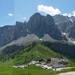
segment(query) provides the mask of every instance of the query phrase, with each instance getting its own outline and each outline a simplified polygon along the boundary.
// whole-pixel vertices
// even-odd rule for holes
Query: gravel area
[[[57,75],[75,75],[75,72],[68,72],[66,73],[62,73]]]

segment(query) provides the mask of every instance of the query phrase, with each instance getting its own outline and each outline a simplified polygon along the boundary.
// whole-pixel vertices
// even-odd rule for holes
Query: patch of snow
[[[66,36],[66,37],[68,40],[68,42],[75,44],[75,41],[74,41],[70,38],[67,36],[67,33],[63,33],[61,30],[62,35]]]
[[[72,42],[75,44],[75,41]]]
[[[56,25],[60,23],[62,22],[58,22],[56,23],[54,24]]]
[[[40,40],[42,40],[41,38]]]
[[[66,33],[61,33],[64,35],[66,35]]]
[[[68,22],[66,21],[63,21],[55,23],[55,25],[56,25],[63,22]]]
[[[73,21],[70,17],[70,20],[73,24]]]

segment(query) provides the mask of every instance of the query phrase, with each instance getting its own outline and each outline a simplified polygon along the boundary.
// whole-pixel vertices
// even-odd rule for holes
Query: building
[[[51,62],[52,68],[57,68],[66,67],[68,64],[68,60],[67,59],[57,58],[51,58]]]
[[[35,61],[33,60],[28,64],[30,65],[34,64],[39,63],[39,61]]]

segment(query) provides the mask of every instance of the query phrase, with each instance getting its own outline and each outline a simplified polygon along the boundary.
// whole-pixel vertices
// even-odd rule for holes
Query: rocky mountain
[[[0,47],[5,45],[15,40],[16,40],[22,36],[25,36],[26,34],[25,32],[24,34],[24,29],[23,28],[25,27],[25,23],[20,22],[16,22],[16,25],[12,26],[10,25],[9,27],[9,25],[2,27],[0,27]]]
[[[68,37],[71,38],[75,39],[75,22],[73,22],[72,26],[67,30],[68,34],[69,32]]]
[[[0,27],[0,47],[1,47],[8,44],[8,43],[12,43],[10,42],[15,41],[20,38],[23,37],[24,38],[29,36],[27,35],[31,35],[34,34],[35,35],[37,39],[39,39],[43,38],[45,34],[49,35],[50,37],[56,40],[67,40],[66,37],[64,37],[61,33],[61,32],[58,27],[57,25],[56,27],[53,17],[49,15],[45,16],[38,14],[40,13],[36,13],[34,14],[30,17],[30,18],[28,22],[23,22],[25,23],[19,22],[17,20],[16,24],[11,26],[12,25],[8,26],[10,25],[3,26],[5,27]],[[26,40],[28,40],[27,38]]]
[[[60,15],[56,15],[54,16],[53,17],[53,18],[55,22],[55,23],[66,22],[64,21],[69,21],[69,17],[67,16]]]
[[[66,32],[72,25],[73,21],[70,17],[61,15],[56,15],[54,16],[53,16],[55,23],[62,32]]]
[[[41,38],[45,35],[43,34],[49,34],[53,39],[62,40],[63,38],[60,31],[56,25],[55,26],[54,20],[50,15],[44,16],[43,16],[38,13],[34,13],[36,14],[32,15],[28,23],[28,27],[29,25],[28,29],[29,33],[28,31],[29,34],[34,34],[38,36],[40,38]]]
[[[67,39],[71,42],[74,42],[75,38],[75,17],[73,16],[70,17],[61,15],[55,15],[57,16],[53,16],[55,23],[58,27],[60,29],[61,33],[65,35]]]

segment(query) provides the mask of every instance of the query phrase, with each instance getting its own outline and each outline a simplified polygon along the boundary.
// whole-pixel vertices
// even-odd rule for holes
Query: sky
[[[75,0],[0,0],[0,27],[4,26],[5,25],[13,25],[17,22],[15,21],[22,21],[20,22],[28,21],[31,16],[35,13],[38,12],[43,15],[49,14],[53,16],[59,14],[66,16],[72,17],[70,16],[75,16]]]

